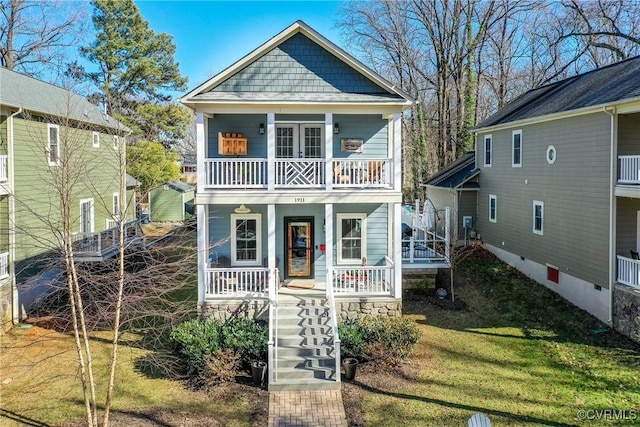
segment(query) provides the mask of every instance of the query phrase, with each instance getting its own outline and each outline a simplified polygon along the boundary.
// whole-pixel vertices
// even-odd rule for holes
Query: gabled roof
[[[190,106],[200,103],[381,103],[400,105],[411,105],[414,101],[412,97],[388,81],[318,33],[302,21],[298,21],[290,26],[234,64],[197,87],[181,98],[181,102]],[[251,80],[253,84],[251,88],[241,85],[242,79]],[[323,61],[331,66],[314,68],[318,61]],[[286,61],[294,65],[295,69],[286,66]],[[316,81],[311,81],[312,75]]]
[[[607,106],[634,100],[640,100],[640,56],[630,59],[531,90],[516,98],[494,114],[476,126],[476,129],[485,128],[507,123],[590,107]]]
[[[142,185],[140,184],[142,183],[132,176],[128,174],[126,174],[126,187],[136,187]]]
[[[457,188],[466,184],[468,180],[478,175],[479,171],[475,166],[475,151],[470,151],[447,166],[426,180],[423,185],[435,186],[445,188]],[[477,188],[477,185],[470,185],[469,188]]]
[[[0,105],[17,108],[34,113],[70,119],[126,132],[130,131],[127,127],[102,111],[83,97],[71,91],[8,69],[0,67]]]
[[[163,185],[167,185],[169,186],[177,191],[182,192],[182,193],[190,191],[195,190],[195,187],[186,183],[179,181],[175,180],[177,181],[169,181],[162,184],[154,188],[159,188],[165,186]]]

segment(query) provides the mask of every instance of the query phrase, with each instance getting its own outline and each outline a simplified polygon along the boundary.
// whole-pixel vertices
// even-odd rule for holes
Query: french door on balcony
[[[276,158],[321,158],[323,153],[324,137],[324,124],[278,124],[276,127]]]
[[[286,277],[307,278],[313,278],[313,260],[314,256],[313,229],[313,217],[295,218],[287,217],[285,220],[285,251]]]

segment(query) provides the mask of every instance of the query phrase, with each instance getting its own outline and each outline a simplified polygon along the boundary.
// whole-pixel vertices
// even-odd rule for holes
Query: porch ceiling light
[[[265,133],[265,127],[264,123],[260,123],[259,128],[259,134],[261,134],[261,135]]]
[[[334,126],[333,130],[334,134],[339,134],[340,130],[339,128],[339,124],[336,122],[334,125]]]
[[[240,205],[240,206],[234,209],[234,212],[237,213],[243,214],[250,213],[251,211],[251,209],[247,207],[243,204]]]

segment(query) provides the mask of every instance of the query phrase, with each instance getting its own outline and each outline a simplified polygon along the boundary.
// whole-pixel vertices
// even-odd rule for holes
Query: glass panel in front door
[[[287,233],[288,252],[287,257],[288,261],[287,270],[288,277],[307,277],[311,275],[311,223],[306,221],[299,222],[289,222]]]

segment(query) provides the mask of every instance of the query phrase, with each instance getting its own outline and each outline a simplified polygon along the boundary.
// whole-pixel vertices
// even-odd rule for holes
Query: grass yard
[[[547,425],[552,426],[604,425],[640,425],[640,346],[612,331],[601,332],[603,325],[592,317],[567,303],[553,293],[489,256],[483,256],[466,262],[463,272],[459,269],[456,292],[468,305],[467,311],[448,311],[421,300],[405,301],[404,313],[421,325],[423,336],[411,360],[420,369],[415,383],[393,391],[364,386],[363,414],[367,426],[466,426],[467,419],[477,411],[486,414],[495,426]],[[596,410],[626,410],[614,420],[590,419],[599,417]]]

